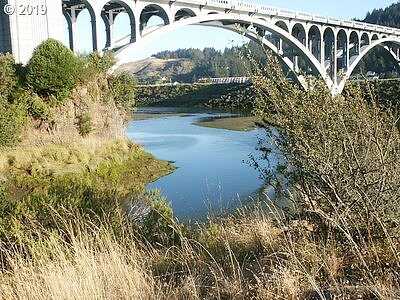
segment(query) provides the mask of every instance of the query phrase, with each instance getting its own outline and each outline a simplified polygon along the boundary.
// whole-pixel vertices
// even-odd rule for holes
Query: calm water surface
[[[218,117],[222,114],[208,112],[203,114],[198,112],[189,115],[173,116],[164,116],[160,118],[137,121],[133,121],[128,125],[127,133],[130,139],[144,146],[145,149],[160,159],[173,161],[178,169],[173,173],[164,177],[149,185],[147,189],[159,189],[168,199],[171,203],[176,216],[181,219],[197,219],[205,217],[210,213],[217,213],[234,208],[250,200],[250,196],[254,196],[262,188],[263,182],[259,177],[259,173],[248,164],[250,154],[257,154],[256,147],[260,131],[256,130],[245,132],[234,131],[201,127],[193,124],[203,118]]]

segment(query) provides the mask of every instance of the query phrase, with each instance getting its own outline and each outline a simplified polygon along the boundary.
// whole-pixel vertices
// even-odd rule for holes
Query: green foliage
[[[386,8],[382,9],[375,9],[367,14],[363,21],[368,23],[377,24],[385,26],[400,28],[400,3],[395,3]]]
[[[173,211],[171,206],[167,199],[161,195],[159,191],[151,191],[146,194],[148,202],[151,208],[150,212],[146,216],[143,222],[142,227],[143,234],[145,238],[149,241],[159,243],[166,245],[173,243],[179,242],[179,236],[180,228],[175,221],[173,215]]]
[[[79,116],[78,115],[78,119],[77,124],[80,135],[84,137],[88,136],[93,130],[92,119],[89,113],[85,113]]]
[[[186,74],[179,74],[171,78],[172,81],[185,82],[196,82],[199,78],[220,77],[227,77],[248,76],[252,69],[252,65],[246,56],[250,54],[256,60],[261,64],[265,63],[266,58],[263,49],[256,42],[249,42],[248,44],[238,47],[227,48],[223,51],[219,51],[212,48],[205,48],[204,50],[194,49],[180,49],[173,51],[163,51],[154,56],[161,59],[187,59],[193,62],[194,66],[193,70]]]
[[[84,66],[83,70],[79,75],[79,79],[82,83],[86,83],[94,79],[98,76],[107,72],[115,63],[115,58],[111,52],[107,52],[102,55],[96,52],[90,54],[86,56],[80,57]]]
[[[113,224],[120,222],[125,199],[132,198],[142,194],[146,185],[160,176],[170,172],[171,168],[168,163],[158,161],[138,147],[122,140],[102,147],[94,152],[84,146],[70,145],[53,145],[35,149],[17,149],[3,154],[0,161],[6,161],[2,175],[5,180],[0,185],[0,240],[6,236],[11,239],[16,239],[21,233],[35,232],[36,226],[50,230],[56,230],[63,226],[58,218],[63,218],[66,223],[74,221],[75,217],[71,212],[79,212],[93,222],[107,221]],[[160,212],[165,217],[169,216],[168,211],[161,202],[154,205],[154,209]],[[154,228],[165,229],[161,219],[154,224]]]
[[[136,81],[134,77],[130,74],[125,72],[116,75],[109,78],[109,85],[110,89],[113,99],[118,106],[122,108],[130,110],[134,108],[135,103],[136,85]]]
[[[99,73],[103,73],[108,71],[116,62],[114,55],[110,52],[107,52],[102,55],[98,54],[100,53],[95,52],[88,55],[86,59],[87,59],[89,67],[94,69]]]
[[[7,103],[0,103],[0,148],[8,146],[13,146],[19,142],[21,133],[24,125],[26,124],[27,117],[25,103],[15,103],[11,104]]]
[[[27,69],[27,83],[40,95],[47,96],[54,95],[60,104],[69,94],[76,84],[83,67],[81,60],[75,56],[73,52],[67,48],[61,43],[53,39],[49,39],[36,48],[31,59],[28,64]]]
[[[13,96],[19,103],[23,103],[25,105],[28,115],[35,119],[39,120],[48,121],[51,116],[51,111],[50,104],[41,97],[29,90],[19,89]]]
[[[3,100],[7,100],[12,93],[18,82],[18,78],[17,76],[15,63],[12,55],[8,54],[0,54],[0,96]]]
[[[138,87],[137,98],[137,106],[182,106],[205,107],[219,108],[233,110],[249,111],[253,110],[255,94],[253,87],[249,84],[223,84],[219,85],[203,84],[184,84],[180,85],[148,86],[142,86]]]
[[[289,168],[285,174],[295,189],[294,200],[303,213],[313,215],[314,221],[319,220],[319,228],[324,228],[325,224],[334,228],[341,234],[353,234],[358,239],[366,239],[378,238],[388,234],[398,234],[399,229],[400,206],[400,133],[398,129],[399,116],[397,110],[383,105],[374,97],[368,97],[358,88],[354,87],[343,96],[333,97],[322,82],[315,82],[312,89],[306,92],[299,89],[283,78],[283,74],[276,61],[260,72],[253,80],[258,93],[256,115],[263,120],[262,125],[266,130],[268,139],[260,144],[260,150],[268,157],[271,143],[270,138],[287,160]],[[264,170],[271,184],[279,182],[279,178],[269,170]]]

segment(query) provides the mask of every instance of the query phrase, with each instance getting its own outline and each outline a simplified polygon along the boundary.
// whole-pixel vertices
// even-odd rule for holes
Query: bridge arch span
[[[73,7],[69,7],[68,5],[63,6],[63,14],[67,21],[68,26],[69,42],[71,50],[76,50],[77,46],[76,40],[76,31],[80,30],[76,26],[76,22],[78,17],[81,12],[87,10],[89,13],[91,25],[92,43],[92,47],[93,51],[97,51],[101,49],[98,46],[98,31],[99,31],[98,27],[99,19],[96,17],[97,7],[94,6],[91,1],[87,0],[83,0],[79,1],[83,4],[83,8],[77,9]]]
[[[307,89],[307,83],[304,77],[301,75],[296,74],[295,65],[290,59],[286,57],[281,57],[280,52],[279,46],[276,45],[265,37],[260,38],[257,28],[256,31],[245,31],[244,35],[251,40],[266,47],[271,50],[273,54],[277,57],[282,64],[285,65],[294,76],[294,78],[299,85],[303,87],[303,89]],[[243,31],[233,26],[226,26],[214,24],[215,25],[204,25],[208,26],[222,29],[234,32],[242,35]]]
[[[306,37],[307,33],[306,32],[306,28],[300,23],[295,23],[291,30],[291,34],[299,41],[305,46],[306,46]]]
[[[162,5],[154,4],[149,4],[145,6],[144,6],[140,12],[139,23],[140,31],[141,35],[143,35],[143,31],[146,27],[149,21],[152,17],[158,17],[164,22],[163,26],[169,25],[173,21],[171,17],[167,12],[168,11],[161,6]]]
[[[384,44],[391,43],[400,46],[400,38],[384,38],[377,40],[373,40],[369,45],[364,47],[361,52],[354,60],[349,67],[345,75],[339,84],[336,91],[335,90],[336,94],[338,94],[342,93],[347,82],[353,73],[356,68],[364,57],[369,54],[372,50],[378,47],[383,47],[391,55],[398,65],[399,62],[397,57],[395,53],[386,45]]]
[[[135,15],[133,10],[128,3],[122,0],[109,0],[105,2],[101,8],[101,17],[104,21],[106,33],[106,48],[112,48],[113,38],[113,30],[115,19],[122,13],[126,13],[128,16],[130,24],[129,29],[130,30],[129,37],[129,43],[134,43],[136,40],[136,20]]]
[[[360,54],[360,38],[357,32],[355,31],[351,31],[349,37],[349,56],[352,57]]]
[[[361,47],[362,47],[366,46],[370,44],[370,37],[368,33],[364,32],[363,32],[360,37],[360,41]]]
[[[311,52],[318,61],[321,61],[322,57],[321,58],[322,34],[321,29],[319,26],[315,25],[311,25],[308,30],[307,34],[308,38],[308,47]]]
[[[195,14],[194,10],[187,8],[179,8],[174,15],[174,21],[178,21],[182,19],[191,18],[189,17],[194,17],[196,16],[196,12]]]
[[[279,20],[275,22],[275,25],[284,30],[288,32],[289,32],[289,27],[288,23],[282,20]]]
[[[326,74],[325,70],[320,63],[308,49],[307,47],[287,31],[274,24],[257,19],[251,18],[250,16],[223,14],[218,14],[197,16],[177,21],[159,28],[156,30],[142,37],[141,42],[141,46],[145,45],[149,41],[159,36],[183,27],[190,25],[206,25],[212,23],[219,23],[223,26],[227,26],[224,24],[240,24],[249,27],[252,25],[260,28],[280,37],[285,42],[290,44],[297,52],[302,54],[304,58],[314,70],[324,81],[330,90],[332,87],[333,83],[330,77]],[[125,56],[129,52],[136,48],[136,44],[130,44],[117,50],[116,53],[117,59]],[[118,64],[115,68],[124,63],[120,59]],[[273,44],[269,44],[270,47]]]

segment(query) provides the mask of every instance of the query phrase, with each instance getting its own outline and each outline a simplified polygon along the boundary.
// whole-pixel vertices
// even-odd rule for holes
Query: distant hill
[[[375,9],[367,14],[363,21],[369,23],[376,24],[393,27],[400,28],[400,2],[393,4],[386,8],[382,9]]]
[[[135,75],[140,83],[182,82],[187,83],[196,82],[199,78],[216,77],[228,77],[247,76],[252,67],[252,63],[245,56],[250,53],[254,59],[261,61],[265,60],[265,55],[261,47],[253,42],[249,43],[239,47],[226,48],[225,50],[221,51],[210,48],[206,48],[202,50],[193,48],[159,52],[150,58],[139,61],[126,64],[120,67],[119,71],[127,71]]]
[[[373,71],[379,74],[388,76],[390,77],[391,72],[396,71],[396,66],[390,61],[393,59],[384,49],[380,48],[376,48],[361,61],[355,73],[366,73],[366,71]],[[388,8],[375,9],[367,14],[365,18],[360,21],[369,23],[392,27],[400,28],[400,2],[399,2],[386,7]]]
[[[184,82],[188,80],[188,75],[193,71],[194,67],[194,63],[189,59],[178,58],[176,59],[164,59],[153,57],[151,57],[146,59],[125,64],[120,67],[118,71],[125,71],[135,75],[139,83],[156,83],[181,81]]]

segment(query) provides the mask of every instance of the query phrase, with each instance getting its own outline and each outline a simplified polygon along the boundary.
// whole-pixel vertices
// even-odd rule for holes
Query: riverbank
[[[142,86],[138,87],[138,106],[143,107],[178,107],[209,108],[236,111],[243,111],[250,112],[254,107],[256,94],[254,90],[250,84],[233,84],[190,84],[170,85],[148,86]]]
[[[37,240],[36,230],[53,231],[61,230],[62,224],[73,220],[72,212],[84,215],[93,223],[116,222],[125,211],[128,202],[134,205],[139,204],[150,211],[154,201],[160,201],[161,197],[147,195],[145,188],[151,182],[172,172],[174,168],[171,163],[159,160],[128,140],[125,135],[126,125],[134,105],[135,84],[133,78],[126,74],[108,75],[107,70],[114,63],[110,55],[99,56],[95,54],[79,58],[57,41],[49,40],[38,47],[26,68],[27,77],[21,77],[11,56],[0,54],[0,74],[4,81],[0,83],[0,130],[0,244],[4,245],[6,251],[15,243],[23,243]],[[60,60],[67,65],[61,65]]]
[[[178,108],[170,107],[165,107],[162,109],[158,107],[150,107],[145,110],[139,109],[133,114],[132,119],[134,121],[140,121],[178,116],[183,117],[200,112],[213,114],[215,116],[201,119],[195,122],[194,125],[211,128],[220,129],[224,129],[236,131],[250,131],[256,129],[257,118],[252,116],[243,116],[239,114],[224,113],[224,111],[212,109],[200,109],[185,107],[187,108],[177,107]]]
[[[249,131],[253,130],[257,128],[256,123],[258,118],[254,117],[235,116],[231,117],[219,117],[202,120],[195,123],[196,125],[210,128],[223,129],[238,131]]]

